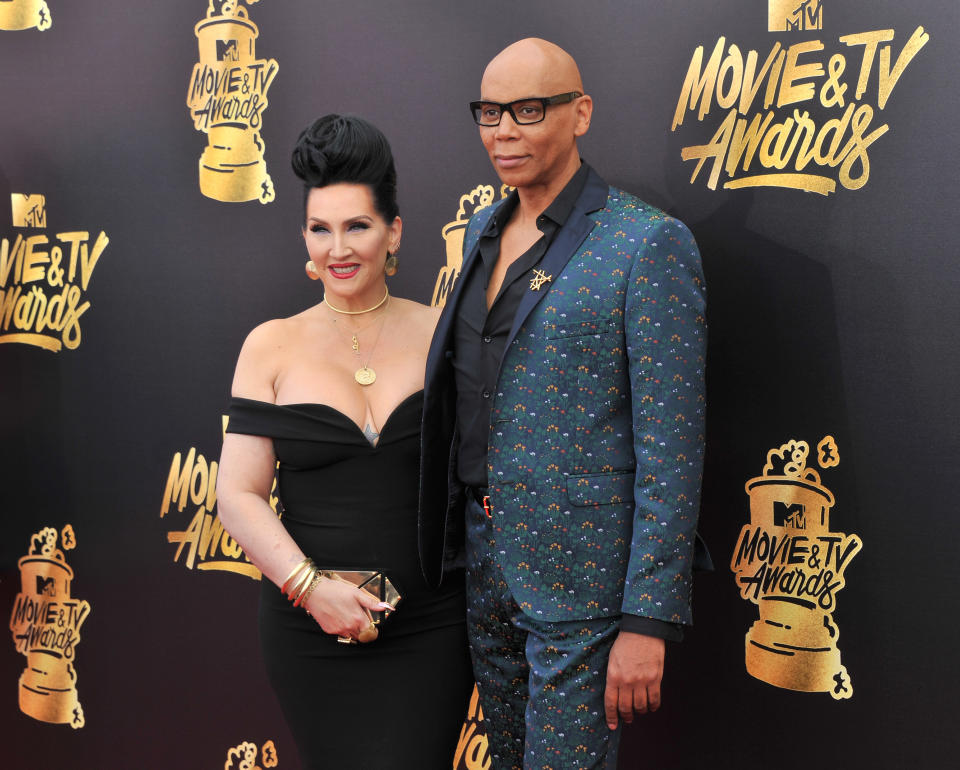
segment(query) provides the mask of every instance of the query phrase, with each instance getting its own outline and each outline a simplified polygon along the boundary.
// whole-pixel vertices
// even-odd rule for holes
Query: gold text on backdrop
[[[673,118],[672,132],[682,126],[688,111],[695,112],[699,123],[710,115],[714,100],[725,115],[708,143],[685,146],[680,153],[683,161],[697,161],[690,179],[691,185],[707,167],[706,186],[714,191],[724,175],[723,188],[772,187],[790,188],[827,195],[837,190],[837,183],[850,190],[861,189],[870,179],[870,147],[891,128],[885,123],[872,128],[878,112],[884,109],[901,76],[931,36],[918,26],[893,60],[895,31],[889,28],[840,36],[832,53],[820,39],[798,42],[785,47],[777,39],[761,63],[758,50],[741,51],[739,46],[720,36],[705,63],[705,46],[700,46],[693,52]],[[778,3],[777,13],[795,12],[801,5],[809,18],[810,4],[793,2]],[[786,26],[790,30],[819,29],[819,26]],[[835,116],[822,120],[821,111],[829,110]],[[773,26],[775,0],[771,0],[770,13]],[[863,100],[869,89],[876,99]],[[822,21],[818,3],[816,18]]]
[[[470,700],[467,715],[463,725],[455,752],[453,764],[453,770],[490,770],[492,761],[489,756],[489,744],[484,728],[484,720],[479,701],[478,691],[475,686]]]
[[[11,201],[13,227],[41,232],[17,233],[12,243],[8,238],[0,239],[0,343],[20,343],[58,352],[63,348],[76,349],[81,343],[80,317],[90,308],[90,302],[83,300],[93,272],[110,240],[102,230],[91,245],[91,234],[87,231],[58,232],[52,238],[43,231],[48,227],[45,195],[12,194]]]
[[[172,560],[178,563],[183,555],[183,564],[189,569],[223,571],[244,575],[255,580],[261,579],[261,573],[247,558],[237,542],[225,530],[216,513],[216,487],[218,464],[214,459],[209,461],[192,446],[187,453],[177,452],[172,459],[163,495],[160,517],[165,518],[174,506],[177,513],[182,513],[189,503],[197,507],[185,529],[168,531],[167,542],[178,544]],[[269,504],[277,511],[276,482],[275,478]],[[228,417],[222,416],[222,432],[226,431]]]

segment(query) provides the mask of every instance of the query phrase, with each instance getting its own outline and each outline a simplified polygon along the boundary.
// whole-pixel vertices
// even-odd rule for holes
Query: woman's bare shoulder
[[[265,321],[254,328],[247,336],[241,352],[242,357],[246,351],[255,356],[274,354],[285,349],[293,348],[299,342],[309,326],[316,322],[317,308],[313,306],[292,316]]]
[[[298,315],[287,318],[279,318],[266,321],[253,328],[246,337],[241,354],[247,353],[258,354],[284,344],[298,324]]]
[[[303,324],[302,313],[288,318],[273,319],[257,325],[246,337],[238,358],[232,389],[233,395],[267,401],[273,401],[274,393],[274,385],[281,370],[288,351],[295,345]]]

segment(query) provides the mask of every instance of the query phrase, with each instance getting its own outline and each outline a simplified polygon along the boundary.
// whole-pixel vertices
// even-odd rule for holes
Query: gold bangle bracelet
[[[293,599],[304,588],[306,583],[308,583],[313,571],[315,568],[312,562],[302,567],[288,584],[288,589],[285,593],[288,599]]]
[[[291,593],[290,597],[289,597],[295,607],[299,607],[302,602],[304,595],[312,584],[318,572],[314,567],[306,577],[303,582],[299,584],[296,591]]]
[[[312,563],[303,569],[296,577],[286,597],[293,602],[306,589],[313,577],[316,571],[316,567]]]
[[[303,567],[311,562],[310,557],[306,557],[301,561],[299,562],[289,574],[282,585],[281,590],[286,595],[288,586],[296,574],[298,574]]]

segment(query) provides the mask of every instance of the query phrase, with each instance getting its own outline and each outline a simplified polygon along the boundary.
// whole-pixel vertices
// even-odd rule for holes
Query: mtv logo
[[[38,194],[31,195],[14,193],[11,197],[12,223],[14,227],[25,228],[46,228],[46,219],[45,196]]]
[[[240,57],[239,50],[239,44],[237,40],[216,40],[216,51],[217,61],[239,61]]]
[[[804,505],[799,503],[787,503],[779,501],[774,501],[773,520],[774,526],[778,526],[799,529],[806,529],[805,510]]]
[[[768,31],[795,31],[818,30],[823,29],[822,16],[822,0],[768,0]]]
[[[46,577],[39,575],[36,578],[36,595],[56,596],[56,588],[55,579],[52,577]]]

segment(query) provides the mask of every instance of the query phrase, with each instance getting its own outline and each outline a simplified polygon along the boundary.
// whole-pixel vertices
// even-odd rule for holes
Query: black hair
[[[375,208],[389,225],[399,214],[396,198],[396,172],[390,145],[382,132],[369,122],[357,116],[330,114],[319,118],[301,132],[293,151],[291,160],[294,173],[304,182],[304,210],[311,189],[338,183],[366,184],[371,190]]]

